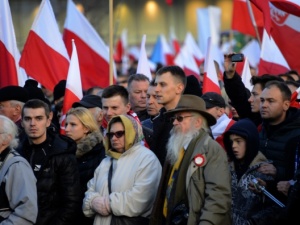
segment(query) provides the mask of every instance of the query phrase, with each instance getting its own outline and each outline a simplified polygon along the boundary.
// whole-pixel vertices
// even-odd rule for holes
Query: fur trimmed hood
[[[88,152],[92,150],[95,146],[103,141],[103,137],[101,133],[97,131],[90,133],[83,139],[77,144],[76,157],[79,158]]]

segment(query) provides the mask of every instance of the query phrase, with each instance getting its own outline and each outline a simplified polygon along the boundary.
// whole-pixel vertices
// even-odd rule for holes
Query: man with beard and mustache
[[[198,224],[202,225],[206,224],[223,225],[231,224],[231,198],[230,175],[226,153],[218,143],[209,136],[208,127],[216,124],[216,119],[206,111],[205,101],[196,95],[183,95],[180,100],[175,109],[167,111],[165,115],[173,121],[173,126],[167,146],[167,153],[162,175],[151,218],[150,225],[165,225],[177,224],[181,225],[185,224],[192,225]]]

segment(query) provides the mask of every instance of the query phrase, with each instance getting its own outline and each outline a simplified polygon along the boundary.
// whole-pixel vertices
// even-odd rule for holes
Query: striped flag
[[[67,77],[66,84],[65,95],[63,103],[62,115],[60,118],[60,132],[61,134],[65,134],[65,124],[66,114],[71,107],[74,102],[77,102],[81,100],[83,96],[81,79],[79,66],[78,57],[76,46],[74,40],[72,40],[72,52],[70,64]]]
[[[48,89],[53,90],[55,85],[61,80],[66,79],[69,65],[69,57],[61,36],[52,7],[49,0],[42,0],[38,13],[31,28],[22,53],[20,61],[20,66],[25,69],[27,75],[33,78]]]

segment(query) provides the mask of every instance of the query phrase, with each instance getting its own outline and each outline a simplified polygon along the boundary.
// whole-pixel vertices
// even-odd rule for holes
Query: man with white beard
[[[165,163],[163,169],[163,173],[150,221],[150,225],[186,224],[190,225],[201,224],[227,225],[231,224],[231,197],[230,176],[226,153],[218,143],[212,139],[207,131],[209,126],[215,125],[216,120],[211,114],[207,113],[204,100],[197,96],[193,95],[183,95],[175,109],[166,112],[165,115],[169,117],[173,122],[174,127],[172,128],[167,146],[167,154]]]

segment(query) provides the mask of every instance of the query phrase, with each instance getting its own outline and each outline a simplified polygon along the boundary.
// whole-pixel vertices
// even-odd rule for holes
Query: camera
[[[243,62],[244,58],[244,55],[241,53],[237,53],[239,54],[232,54],[231,57],[231,61],[234,62]]]

